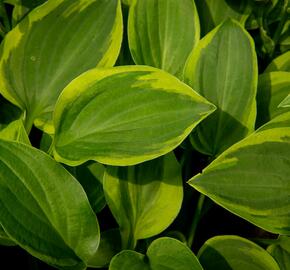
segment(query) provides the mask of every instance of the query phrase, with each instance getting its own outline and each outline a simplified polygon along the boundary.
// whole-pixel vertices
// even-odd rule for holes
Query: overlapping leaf
[[[215,270],[220,269],[227,270],[225,269],[240,270],[250,269],[253,270],[278,270],[280,269],[275,260],[263,249],[254,243],[246,239],[236,236],[217,236],[206,241],[198,253],[198,257],[202,265],[205,270]]]
[[[183,197],[183,190],[181,174],[181,169],[173,154],[171,153],[163,157],[134,166],[126,167],[109,167],[106,172],[104,178],[104,189],[106,199],[112,213],[119,224],[122,237],[123,248],[134,248],[137,240],[153,236],[161,232],[170,225],[179,212]]]
[[[175,270],[179,269],[186,270],[201,270],[203,269],[195,256],[189,248],[184,244],[175,239],[169,238],[163,237],[165,238],[160,238],[152,242],[147,251],[146,256],[137,252],[133,251],[126,250],[121,252],[115,256],[112,260],[110,264],[109,270],[158,270],[169,269]]]
[[[185,70],[185,81],[195,90],[214,104],[219,108],[195,129],[191,136],[191,141],[194,147],[201,152],[211,155],[218,155],[234,143],[246,136],[254,130],[255,119],[256,115],[256,101],[257,79],[258,75],[255,48],[252,39],[239,23],[232,20],[227,20],[211,32],[200,41],[197,47],[192,53],[187,62]]]
[[[28,130],[34,121],[48,132],[53,133],[51,118],[55,103],[60,93],[69,82],[84,71],[97,66],[112,66],[116,61],[121,43],[122,33],[122,20],[120,4],[118,0],[105,1],[83,0],[72,1],[68,0],[61,1],[57,0],[51,0],[36,8],[17,25],[12,31],[8,33],[3,42],[3,51],[0,63],[0,92],[10,101],[26,112],[26,123]]]
[[[218,0],[220,1],[212,0],[195,0],[197,7],[200,19],[202,34],[203,36],[209,32],[214,28],[227,19],[230,18],[234,19],[238,21],[243,25],[244,25],[251,12],[251,1],[245,0],[246,1],[226,0]]]
[[[287,236],[279,236],[279,238],[277,241],[277,243],[270,245],[267,249],[267,250],[275,259],[278,263],[280,268],[280,270],[289,270],[290,268],[290,238]]]
[[[289,51],[285,53],[281,55],[280,55],[272,61],[265,71],[266,72],[279,71],[283,71],[290,72],[290,51]]]
[[[90,159],[109,165],[131,165],[155,158],[169,152],[182,142],[195,126],[216,108],[200,96],[189,87],[168,73],[154,68],[143,66],[128,66],[108,69],[95,69],[81,75],[66,87],[57,103],[54,120],[56,130],[54,144],[54,155],[57,160],[70,165],[78,165]]]
[[[257,126],[261,126],[281,113],[285,112],[286,109],[278,108],[278,106],[285,98],[290,92],[290,72],[281,72],[275,71],[277,72],[273,72],[265,73],[259,76],[257,98]]]
[[[200,31],[198,16],[194,1],[190,0],[138,0],[131,6],[129,16],[128,31],[129,45],[132,56],[136,64],[147,65],[163,69],[175,75],[181,75],[186,60],[191,51],[196,45],[199,39]]]
[[[52,265],[61,269],[84,269],[88,261],[96,251],[99,243],[99,230],[96,218],[90,206],[85,193],[78,182],[59,164],[42,152],[29,146],[22,144],[0,140],[0,222],[8,236],[15,242],[34,256]]]
[[[262,127],[255,133],[230,148],[221,155],[199,174],[192,178],[189,183],[196,189],[206,195],[225,208],[260,227],[268,231],[275,233],[286,234],[290,234],[290,190],[289,186],[290,164],[290,111],[277,117]]]

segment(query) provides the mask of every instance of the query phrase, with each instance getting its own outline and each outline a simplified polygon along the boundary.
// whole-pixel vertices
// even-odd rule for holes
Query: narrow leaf
[[[134,251],[125,250],[116,255],[112,260],[110,264],[109,270],[159,270],[170,269],[175,270],[179,269],[186,270],[201,270],[203,269],[195,256],[189,248],[184,244],[175,239],[164,237],[165,238],[160,238],[152,242],[147,251],[146,256]]]
[[[55,103],[60,93],[67,84],[78,75],[91,68],[98,66],[113,66],[117,58],[121,44],[122,32],[122,20],[120,4],[118,0],[103,1],[85,0],[72,1],[68,0],[61,1],[57,0],[51,0],[36,8],[27,16],[10,32],[6,36],[3,42],[3,51],[0,63],[0,91],[7,99],[21,108],[27,115],[26,121],[30,125],[37,119],[37,125],[52,134],[51,118]]]
[[[264,249],[252,242],[246,239],[236,236],[218,236],[207,240],[198,253],[198,257],[201,263],[205,270],[215,270],[219,269],[228,270],[243,270],[247,269],[256,270],[279,270],[279,267],[275,261]]]
[[[130,8],[128,28],[129,47],[133,58],[136,64],[147,65],[163,69],[174,75],[181,75],[185,62],[192,49],[195,47],[199,39],[200,31],[198,16],[194,1],[190,0],[138,0]]]
[[[132,165],[158,157],[169,152],[182,142],[196,125],[213,111],[215,107],[187,86],[171,75],[158,69],[144,66],[129,66],[107,69],[95,69],[83,74],[73,81],[66,87],[57,103],[54,118],[56,131],[54,141],[54,155],[57,160],[70,165],[78,165],[90,159],[109,165]]]
[[[8,236],[17,244],[34,256],[52,265],[61,269],[84,269],[88,261],[95,252],[99,243],[99,229],[96,217],[91,208],[85,193],[78,182],[60,165],[44,153],[32,147],[22,144],[0,140],[0,222]]]
[[[189,182],[195,189],[208,196],[217,203],[227,209],[243,218],[268,231],[275,233],[286,234],[290,234],[290,188],[289,184],[290,166],[290,111],[277,117],[263,126],[255,133],[233,146],[223,153],[199,174],[192,178]]]
[[[199,43],[197,47],[192,53],[187,62],[185,70],[185,82],[189,84],[194,89],[218,107],[216,111],[196,128],[191,136],[191,141],[194,147],[199,151],[206,154],[213,155],[219,154],[233,144],[246,136],[254,130],[256,114],[256,101],[257,79],[258,75],[256,54],[253,40],[240,24],[232,20],[227,20],[203,38]]]
[[[155,235],[161,232],[170,225],[177,215],[180,209],[183,197],[183,188],[181,174],[181,169],[173,153],[167,155],[151,161],[134,166],[126,167],[109,167],[104,176],[104,189],[106,199],[112,213],[119,224],[122,237],[123,248],[134,248],[137,240],[147,238]]]

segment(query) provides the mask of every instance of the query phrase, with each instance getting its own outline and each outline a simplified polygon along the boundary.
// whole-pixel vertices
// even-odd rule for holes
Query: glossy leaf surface
[[[181,169],[173,153],[171,153],[157,159],[143,163],[139,165],[126,167],[109,167],[106,171],[104,178],[104,189],[106,199],[112,213],[119,224],[122,237],[123,248],[134,247],[136,243],[136,240],[151,237],[161,232],[170,225],[177,215],[180,209],[183,197],[183,190],[181,174]]]
[[[256,115],[256,104],[257,76],[258,76],[256,55],[252,39],[246,31],[236,22],[232,20],[227,20],[203,38],[199,43],[197,47],[192,53],[187,62],[185,70],[185,82],[189,84],[194,89],[218,107],[218,109],[195,129],[191,136],[191,141],[194,147],[200,152],[211,155],[216,155],[222,152],[234,143],[240,140],[254,130],[255,119]]]
[[[217,236],[206,241],[204,245],[201,248],[198,254],[198,257],[202,265],[205,270],[215,270],[219,269],[226,270],[243,270],[247,269],[256,270],[279,270],[279,267],[275,261],[264,249],[252,242],[246,239],[236,236]]]
[[[214,201],[232,212],[262,228],[270,232],[284,234],[290,234],[290,190],[289,185],[290,165],[290,111],[277,117],[270,122],[263,126],[255,133],[238,143],[234,145],[222,154],[199,174],[192,178],[189,182],[195,189],[208,196]]]
[[[66,0],[62,1],[56,0],[51,0],[36,8],[27,16],[11,31],[7,34],[3,43],[3,52],[0,62],[0,91],[7,99],[21,108],[27,115],[26,122],[30,125],[37,119],[36,124],[48,132],[53,133],[51,118],[55,103],[60,93],[69,82],[84,71],[97,66],[113,66],[117,58],[121,44],[122,32],[122,18],[119,0],[105,1],[83,0],[76,1]]]
[[[131,165],[155,158],[169,152],[182,142],[195,126],[216,108],[200,96],[189,87],[170,74],[154,68],[143,66],[128,66],[108,69],[95,69],[81,75],[66,87],[57,103],[54,118],[56,129],[54,144],[54,155],[57,160],[70,165],[78,165],[90,159],[109,165]]]
[[[78,182],[60,165],[44,153],[32,147],[22,144],[0,140],[0,222],[8,236],[16,243],[34,256],[54,266],[64,269],[84,269],[87,262],[97,249],[99,242],[99,227],[95,216],[90,206],[85,193]]]
[[[112,260],[110,264],[109,270],[165,270],[163,269],[171,270],[175,270],[179,269],[186,270],[201,270],[203,269],[195,256],[189,248],[184,244],[175,239],[169,238],[163,237],[165,238],[160,238],[152,242],[147,251],[146,256],[142,254],[132,251],[125,250],[116,255]]]
[[[198,16],[194,1],[190,0],[138,0],[131,6],[129,16],[128,31],[129,45],[132,56],[136,64],[153,66],[164,70],[174,75],[181,75],[185,62],[192,49],[195,47],[199,39],[200,31]]]

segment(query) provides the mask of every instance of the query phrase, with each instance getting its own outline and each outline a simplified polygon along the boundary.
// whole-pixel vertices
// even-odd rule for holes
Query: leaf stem
[[[190,228],[190,230],[187,242],[188,247],[191,248],[193,244],[196,233],[196,230],[201,217],[203,205],[204,204],[205,196],[202,194],[200,194],[197,204],[197,206],[195,212]]]
[[[32,115],[27,113],[27,112],[26,110],[25,117],[24,126],[27,133],[29,135],[31,131],[34,121],[34,117],[32,117]]]

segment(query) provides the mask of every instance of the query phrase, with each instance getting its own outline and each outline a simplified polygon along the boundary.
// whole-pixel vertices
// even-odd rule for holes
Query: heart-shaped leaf
[[[52,265],[61,269],[84,269],[88,261],[98,248],[99,240],[99,229],[96,217],[81,186],[63,167],[41,151],[26,145],[17,143],[0,140],[0,222],[8,236],[17,244],[36,257]]]
[[[198,92],[218,107],[218,109],[195,129],[191,136],[191,141],[194,147],[200,152],[214,156],[219,154],[233,144],[246,136],[254,130],[256,114],[256,100],[257,80],[258,74],[255,47],[252,39],[239,23],[232,20],[227,20],[203,38],[188,59],[185,70],[185,81]]]
[[[210,239],[206,241],[199,251],[198,256],[200,262],[205,270],[215,270],[219,269],[224,270],[243,270],[247,269],[254,270],[279,270],[279,267],[276,262],[264,249],[252,242],[246,239],[236,236],[218,236]]]
[[[35,120],[37,125],[50,133],[54,131],[51,123],[50,123],[56,100],[63,89],[70,81],[88,69],[98,66],[113,66],[117,58],[121,44],[122,32],[122,20],[120,4],[120,0],[101,1],[87,0],[67,1],[51,0],[36,8],[27,16],[10,32],[6,36],[3,42],[3,51],[0,63],[0,92],[10,101],[26,112],[26,124],[28,131]]]
[[[170,225],[177,215],[180,209],[183,197],[183,188],[181,174],[181,169],[173,153],[169,154],[154,160],[134,166],[126,167],[109,167],[104,176],[104,189],[106,199],[112,213],[120,226],[123,248],[134,248],[137,240],[147,238],[155,235],[161,232]]]
[[[285,53],[281,55],[280,55],[271,62],[265,71],[266,72],[279,71],[283,71],[290,72],[290,51],[289,51]]]
[[[280,270],[289,270],[290,268],[290,237],[286,236],[279,236],[279,238],[277,241],[277,243],[270,245],[267,249],[267,250],[275,259],[278,263],[280,268]]]
[[[290,188],[289,184],[290,166],[290,111],[277,117],[263,126],[256,132],[240,142],[234,145],[222,154],[199,174],[192,178],[189,182],[195,189],[208,196],[217,203],[234,213],[262,228],[273,233],[290,234]]]
[[[195,256],[189,248],[184,244],[175,239],[164,237],[165,238],[160,238],[152,242],[147,251],[146,256],[142,254],[132,251],[126,250],[121,252],[115,256],[112,260],[110,264],[109,270],[166,270],[201,270],[203,269]]]
[[[182,142],[196,125],[213,111],[215,107],[200,96],[189,87],[168,73],[154,68],[143,66],[128,66],[108,69],[95,69],[85,73],[74,80],[66,87],[57,103],[54,118],[56,132],[54,140],[54,155],[57,160],[70,165],[78,165],[90,159],[109,165],[132,165],[158,157],[169,152]]]
[[[199,40],[200,29],[198,16],[194,1],[190,0],[138,0],[130,8],[128,27],[128,31],[129,45],[132,56],[136,64],[153,66],[164,70],[175,75],[181,75],[185,63],[188,56]]]
[[[271,72],[262,74],[259,76],[257,98],[257,117],[256,124],[258,127],[264,124],[283,112],[287,111],[287,109],[278,108],[278,106],[285,98],[289,94],[290,90],[290,72],[281,72],[277,71],[275,72]]]

